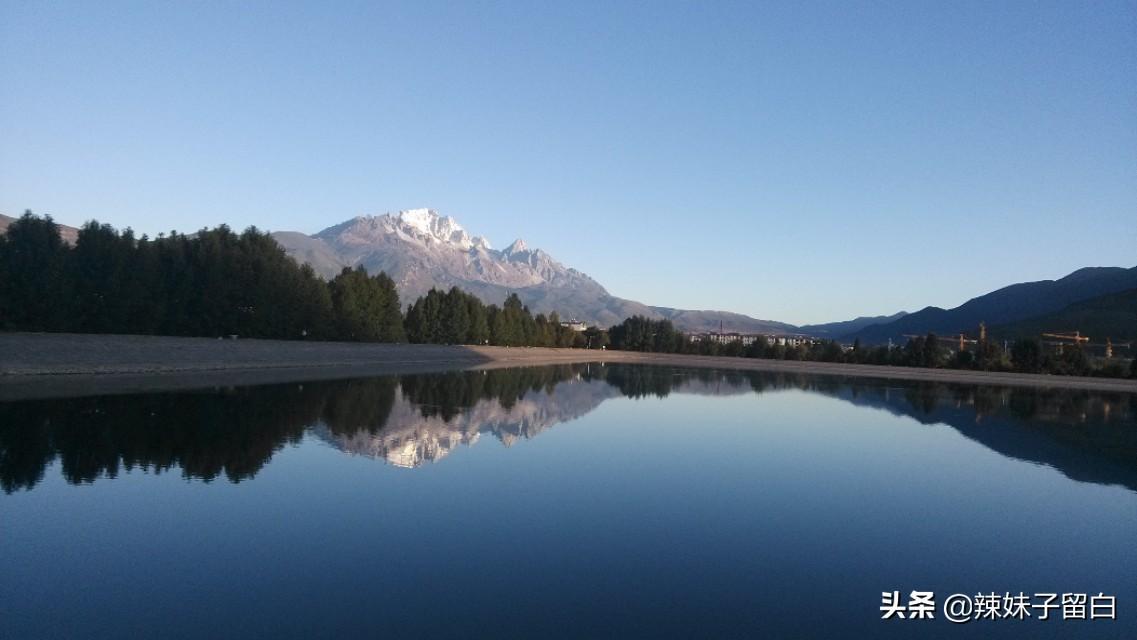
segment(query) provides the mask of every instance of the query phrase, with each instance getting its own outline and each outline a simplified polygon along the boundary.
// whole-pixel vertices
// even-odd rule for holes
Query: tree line
[[[55,222],[28,213],[12,223],[0,243],[0,328],[11,330],[211,336],[235,334],[269,338],[299,337],[306,334],[318,338],[341,337],[357,330],[352,313],[360,298],[370,296],[386,283],[379,281],[358,295],[344,295],[344,285],[355,285],[353,278],[337,278],[338,283],[326,284],[310,269],[291,260],[270,236],[252,227],[239,235],[224,226],[190,235],[172,233],[155,238],[135,237],[129,229],[122,232],[93,221],[80,228],[74,247],[62,242]]]
[[[587,347],[587,339],[569,327],[563,326],[557,313],[533,315],[515,293],[509,295],[500,308],[495,304],[487,305],[479,298],[453,286],[447,293],[433,288],[407,308],[405,320],[408,341],[414,343],[455,344],[490,344],[504,346]]]
[[[816,340],[795,347],[759,335],[746,345],[741,339],[722,344],[705,336],[690,336],[680,331],[668,320],[656,320],[640,316],[633,316],[610,328],[609,333],[612,348],[621,350],[770,359],[916,367],[1111,377],[1137,377],[1137,359],[1130,360],[1127,365],[1117,358],[1102,361],[1091,358],[1078,346],[1068,345],[1057,351],[1047,351],[1037,338],[1023,338],[1015,341],[1006,352],[992,341],[982,340],[969,350],[955,351],[945,348],[934,333],[911,338],[901,347],[863,346],[858,338],[849,349],[832,340]]]
[[[238,234],[224,225],[190,235],[173,232],[149,238],[93,221],[82,226],[73,247],[62,241],[57,224],[27,212],[0,235],[0,330],[200,336],[237,336],[259,338],[565,347],[587,346],[588,338],[562,325],[556,313],[533,315],[514,293],[499,307],[453,287],[449,292],[432,290],[402,311],[395,282],[384,273],[368,274],[363,268],[347,269],[326,282],[309,267],[292,260],[269,234],[252,227]]]

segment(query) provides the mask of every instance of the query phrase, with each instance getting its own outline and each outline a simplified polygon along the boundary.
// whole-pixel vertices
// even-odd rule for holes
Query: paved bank
[[[262,340],[226,340],[149,336],[19,333],[0,333],[0,399],[115,393],[290,382],[390,374],[582,362],[617,362],[963,383],[1064,388],[1137,393],[1137,380],[1126,380],[809,362],[776,361],[738,358],[565,349],[347,343]]]

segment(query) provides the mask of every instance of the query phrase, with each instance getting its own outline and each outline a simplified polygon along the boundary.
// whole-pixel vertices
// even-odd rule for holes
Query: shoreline
[[[0,401],[91,395],[186,390],[387,375],[580,363],[623,363],[936,382],[1137,393],[1137,380],[815,362],[766,360],[736,357],[525,347],[458,346],[197,338],[90,334],[0,333]]]

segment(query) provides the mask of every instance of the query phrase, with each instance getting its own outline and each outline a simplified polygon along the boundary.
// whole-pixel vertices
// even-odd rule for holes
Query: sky
[[[935,306],[949,307],[1012,282],[1056,278],[1083,266],[1135,266],[1137,254],[1137,2],[906,2],[882,3],[584,2],[40,2],[0,0],[0,214],[17,215],[27,208],[73,226],[91,219],[149,234],[217,225],[314,232],[354,216],[430,206],[501,248],[517,237],[594,277],[616,295],[663,307],[730,310],[800,325]]]

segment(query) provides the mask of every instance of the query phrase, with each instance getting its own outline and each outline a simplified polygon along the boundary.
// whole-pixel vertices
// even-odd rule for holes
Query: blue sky
[[[658,305],[732,310],[800,324],[958,303],[1011,282],[1059,277],[1084,265],[1137,265],[1137,3],[750,3],[580,2],[240,3],[0,2],[0,212],[15,214],[29,208],[71,225],[93,218],[146,233],[227,224],[313,232],[355,215],[426,206],[438,209],[502,248],[517,236],[595,277],[615,294]]]

